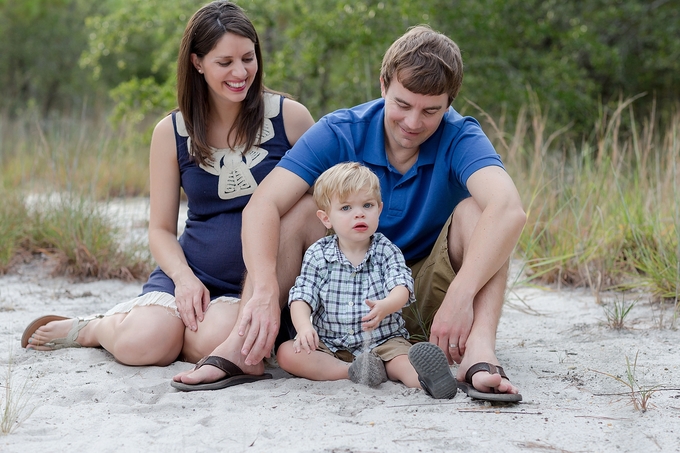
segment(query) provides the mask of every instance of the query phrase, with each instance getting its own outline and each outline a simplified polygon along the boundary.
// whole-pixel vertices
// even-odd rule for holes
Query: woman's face
[[[224,100],[238,104],[244,100],[258,70],[258,64],[255,51],[255,44],[248,38],[228,32],[218,41],[213,49],[201,59],[194,54],[191,55],[193,66],[204,76],[214,100]]]

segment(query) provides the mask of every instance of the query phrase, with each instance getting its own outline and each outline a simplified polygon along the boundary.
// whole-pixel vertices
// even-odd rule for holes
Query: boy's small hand
[[[362,318],[362,330],[367,331],[375,329],[389,312],[379,303],[383,300],[373,301],[367,299],[365,302],[371,309],[369,313]]]
[[[295,353],[299,353],[304,350],[309,354],[314,351],[318,348],[319,337],[315,329],[311,328],[306,330],[298,332],[297,337],[294,342],[294,349]]]

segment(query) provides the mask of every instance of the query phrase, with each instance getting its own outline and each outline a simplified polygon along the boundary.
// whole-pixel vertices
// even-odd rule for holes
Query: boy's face
[[[389,87],[386,91],[381,79],[382,96],[385,100],[385,115],[384,119],[385,143],[387,149],[393,153],[406,150],[414,152],[419,151],[419,146],[431,136],[438,128],[449,105],[447,94],[433,96],[413,93],[404,87],[395,77],[391,82]]]
[[[317,215],[327,228],[332,228],[341,240],[355,242],[362,242],[366,241],[376,232],[383,203],[379,203],[375,196],[366,191],[359,191],[341,200],[336,196],[332,197],[331,201],[331,205],[327,212],[322,210],[317,211]]]

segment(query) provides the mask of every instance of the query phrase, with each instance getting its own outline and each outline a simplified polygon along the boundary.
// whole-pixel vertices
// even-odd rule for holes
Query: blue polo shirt
[[[378,230],[401,249],[407,261],[422,259],[429,254],[442,228],[458,203],[470,195],[466,187],[467,180],[475,171],[488,166],[504,167],[499,156],[475,119],[462,116],[452,108],[448,108],[438,129],[421,146],[416,163],[403,175],[388,162],[385,149],[384,132],[384,100],[381,98],[352,108],[339,110],[325,116],[304,134],[277,165],[295,173],[311,186],[322,172],[340,162],[357,161],[372,169],[380,181],[384,205]]]

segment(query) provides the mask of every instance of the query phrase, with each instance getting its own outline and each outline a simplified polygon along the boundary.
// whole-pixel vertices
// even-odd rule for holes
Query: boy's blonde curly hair
[[[332,198],[336,197],[341,200],[351,195],[361,191],[367,191],[375,197],[379,204],[382,202],[381,196],[380,183],[378,177],[367,167],[355,162],[346,162],[335,165],[322,173],[317,179],[314,185],[313,196],[318,208],[326,212],[330,207]]]

